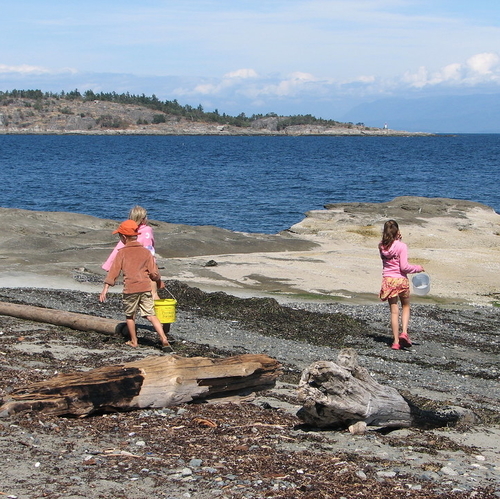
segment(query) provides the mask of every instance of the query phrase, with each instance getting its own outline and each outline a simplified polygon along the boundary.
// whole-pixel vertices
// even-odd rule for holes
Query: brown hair
[[[140,206],[136,205],[131,209],[129,213],[129,217],[130,219],[135,221],[138,225],[146,218],[147,214],[147,213],[146,209]]]
[[[379,249],[389,249],[392,245],[394,241],[400,238],[399,227],[395,220],[389,220],[385,222],[383,230],[382,239],[379,245]]]

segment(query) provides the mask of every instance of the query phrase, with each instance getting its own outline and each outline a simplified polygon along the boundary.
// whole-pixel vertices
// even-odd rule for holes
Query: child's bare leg
[[[389,298],[388,301],[390,307],[391,321],[391,326],[392,332],[394,339],[394,344],[399,344],[399,315],[398,296],[393,298]]]
[[[408,328],[410,317],[410,298],[408,297],[404,297],[406,298],[401,298],[402,308],[402,333],[408,333]]]
[[[151,315],[146,317],[152,324],[155,330],[159,336],[162,346],[168,346],[170,345],[167,337],[163,329],[163,326],[159,320],[155,315]]]
[[[131,346],[136,347],[138,346],[138,341],[137,337],[135,321],[133,317],[127,317],[126,319],[126,323],[128,328],[130,337],[130,341],[126,343]]]
[[[152,294],[153,300],[159,300],[160,298],[158,294],[158,287],[156,282],[155,281],[151,281],[152,283]]]

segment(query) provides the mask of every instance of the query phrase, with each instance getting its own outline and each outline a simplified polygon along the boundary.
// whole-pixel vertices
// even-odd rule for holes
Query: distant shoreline
[[[47,134],[54,135],[76,134],[80,135],[171,135],[186,136],[193,135],[288,136],[429,136],[434,134],[422,132],[410,132],[389,129],[386,124],[383,128],[365,126],[363,123],[340,122],[333,120],[324,120],[309,116],[279,116],[275,115],[257,116],[249,118],[245,116],[232,117],[181,106],[175,102],[160,103],[155,99],[127,95],[115,96],[120,102],[108,99],[109,95],[84,98],[77,91],[69,95],[48,95],[38,91],[20,91],[5,94],[0,101],[0,134],[31,135]]]
[[[237,130],[227,130],[219,131],[211,130],[199,131],[155,130],[104,130],[100,131],[92,130],[43,130],[39,131],[33,130],[14,130],[10,131],[0,129],[0,135],[17,135],[21,136],[38,135],[64,135],[107,136],[253,136],[260,137],[264,136],[287,137],[304,137],[308,136],[313,137],[357,136],[372,137],[428,137],[437,136],[437,134],[422,132],[411,132],[390,130],[350,131],[352,130],[339,131],[309,132],[297,132],[293,133],[288,131],[278,132],[247,129]]]

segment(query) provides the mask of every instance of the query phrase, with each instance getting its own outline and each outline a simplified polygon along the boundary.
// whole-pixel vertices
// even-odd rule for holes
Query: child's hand
[[[99,300],[102,304],[103,303],[106,301],[107,291],[108,290],[104,290],[100,293]]]
[[[158,280],[160,281],[157,281],[157,285],[158,289],[163,289],[165,288],[165,284],[162,280]]]

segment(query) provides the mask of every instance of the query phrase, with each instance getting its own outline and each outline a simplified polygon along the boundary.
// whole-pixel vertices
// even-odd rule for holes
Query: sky
[[[54,92],[80,90],[155,95],[161,100],[177,100],[181,103],[229,114],[312,114],[317,117],[342,121],[347,116],[371,126],[383,126],[389,115],[396,120],[413,113],[404,103],[430,107],[423,119],[433,119],[436,99],[478,95],[500,97],[500,2],[496,0],[348,0],[216,0],[85,0],[19,0],[15,2],[4,2],[0,19],[0,91],[36,89]],[[400,115],[386,111],[374,102],[400,102]]]

